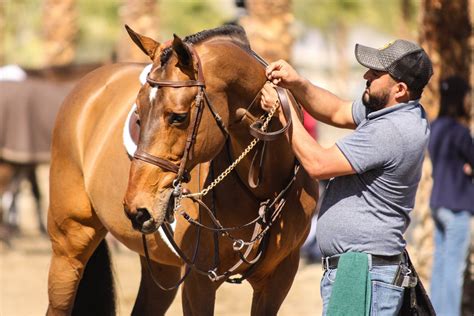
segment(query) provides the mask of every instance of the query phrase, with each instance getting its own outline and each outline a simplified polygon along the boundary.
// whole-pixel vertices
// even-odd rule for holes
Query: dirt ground
[[[27,192],[20,201],[20,207],[22,211],[20,215],[21,233],[12,239],[11,249],[0,243],[0,316],[27,316],[44,315],[47,307],[47,278],[50,255],[50,247],[49,240],[38,232],[35,223],[35,215],[32,210],[33,202],[31,197]],[[302,260],[292,288],[281,308],[279,315],[286,316],[303,315],[321,315],[321,301],[319,291],[320,280],[322,273],[321,264],[307,264]],[[118,315],[130,315],[139,284],[139,261],[137,255],[122,247],[115,249],[111,247],[118,298]],[[241,285],[224,284],[218,291],[215,309],[215,315],[227,315],[232,316],[249,315],[252,292],[250,286],[246,283]],[[166,315],[182,315],[180,303],[181,299],[179,293]]]

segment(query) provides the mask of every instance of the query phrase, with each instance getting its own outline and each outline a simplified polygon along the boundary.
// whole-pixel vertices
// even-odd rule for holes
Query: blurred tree
[[[468,7],[468,0],[423,0],[422,5],[421,27],[419,36],[420,42],[428,53],[433,61],[434,73],[423,99],[425,107],[431,119],[433,119],[437,116],[439,109],[439,98],[438,83],[440,79],[455,74],[459,75],[469,81],[470,75],[470,66],[472,59],[469,44],[472,28]]]
[[[0,27],[1,37],[1,43],[0,47],[3,57],[2,64],[17,64],[31,67],[40,66],[43,61],[43,49],[41,31],[42,27],[41,14],[42,3],[39,1],[0,1],[1,13],[2,17],[0,19],[4,19],[3,25]]]
[[[399,15],[398,30],[398,37],[408,39],[416,39],[416,27],[415,27],[417,7],[413,0],[400,0],[400,8],[401,14]]]
[[[226,21],[231,20],[230,12],[223,5],[223,1],[207,0],[159,0],[160,4],[160,33],[163,39],[170,39],[174,33],[181,37],[195,33],[203,30],[220,26]]]
[[[266,60],[270,62],[280,59],[290,60],[291,51],[294,40],[294,35],[291,31],[291,25],[294,19],[291,6],[291,0],[248,0],[244,2],[248,11],[248,15],[241,17],[239,22],[245,29],[249,38],[252,48]]]
[[[123,0],[119,12],[122,25],[127,24],[135,31],[143,35],[156,39],[157,37],[159,27],[158,2],[155,0]],[[117,47],[117,57],[118,61],[150,62],[149,57],[144,54],[131,40],[123,28]]]
[[[6,54],[4,44],[5,46],[6,40],[6,11],[5,4],[1,2],[0,3],[0,54],[0,66],[4,65],[6,62]]]
[[[48,55],[54,56],[54,49],[64,49],[64,55],[74,56],[74,62],[81,63],[101,62],[110,60],[112,55],[117,54],[116,49],[133,47],[134,45],[129,39],[119,18],[120,10],[122,22],[130,23],[133,27],[134,15],[141,12],[150,17],[147,22],[152,33],[143,32],[157,39],[168,39],[175,33],[183,37],[207,28],[212,28],[220,25],[225,21],[230,20],[232,13],[230,1],[228,6],[223,8],[223,2],[211,0],[155,0],[131,1],[128,6],[125,0],[63,0],[35,0],[0,0],[0,13],[5,19],[5,27],[0,30],[0,34],[3,38],[0,55],[4,55],[4,63],[13,63],[32,68],[41,67],[45,60],[45,50],[48,45]],[[143,8],[155,8],[155,12],[143,12]],[[60,36],[66,45],[52,43],[60,40]],[[117,45],[120,36],[123,36],[123,44]],[[75,54],[70,52],[75,46]],[[158,18],[158,5],[161,13]],[[43,42],[44,38],[48,38],[48,42]],[[76,3],[72,8],[71,3]],[[140,26],[136,29],[141,31]],[[156,33],[159,28],[160,34]]]
[[[113,59],[117,45],[119,34],[125,31],[122,25],[119,21],[119,13],[120,1],[116,0],[77,0],[78,12],[78,16],[79,32],[77,38],[76,63],[92,63],[108,61]]]
[[[44,64],[47,66],[55,66],[71,64],[75,57],[76,36],[78,31],[77,18],[77,13],[75,0],[44,0],[43,17],[44,59]]]
[[[357,26],[365,26],[377,29],[378,31],[396,35],[405,38],[413,38],[416,27],[416,15],[412,13],[417,11],[417,5],[414,4],[414,0],[402,0],[390,1],[368,0],[355,1],[351,0],[294,0],[295,6],[295,15],[307,25],[320,29],[328,44],[334,47],[335,58],[337,61],[334,68],[329,69],[333,74],[332,79],[334,88],[337,93],[343,95],[347,92],[347,84],[349,80],[352,55],[348,56],[347,49],[350,32]]]
[[[400,24],[403,23],[410,33],[415,30],[417,25],[416,14],[418,7],[416,0],[399,0],[391,1],[369,0],[361,0],[357,1],[349,0],[294,0],[295,12],[295,16],[306,24],[322,30],[332,36],[332,32],[338,25],[345,24],[349,26],[364,25],[376,28],[380,31],[391,34],[396,34],[400,32]]]
[[[207,29],[216,27],[222,24],[228,18],[225,13],[219,10],[219,3],[208,0],[124,0],[120,9],[121,24],[127,24],[136,31],[142,34],[160,41],[171,38],[173,33],[183,37]],[[142,53],[131,41],[126,33],[122,28],[121,35],[121,39],[117,47],[118,60],[130,60],[148,62],[149,58]]]
[[[439,109],[439,94],[438,87],[440,79],[455,74],[459,75],[469,80],[473,59],[473,51],[469,44],[470,36],[472,39],[472,23],[469,12],[468,0],[422,0],[421,5],[421,26],[419,34],[419,41],[430,56],[433,63],[434,74],[423,95],[422,102],[431,120],[437,116]],[[426,158],[422,178],[417,195],[415,210],[412,215],[413,225],[411,248],[416,255],[414,264],[418,267],[420,276],[426,281],[430,276],[432,255],[433,251],[433,225],[430,214],[429,201],[432,184],[431,175],[431,162]],[[471,291],[470,308],[466,315],[473,315],[472,305],[473,301]],[[465,283],[472,290],[472,279]]]

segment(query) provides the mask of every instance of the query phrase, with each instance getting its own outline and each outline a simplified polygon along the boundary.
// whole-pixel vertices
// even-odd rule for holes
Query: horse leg
[[[7,223],[11,229],[15,231],[19,231],[17,202],[18,196],[20,192],[21,181],[23,177],[23,167],[19,167],[15,171],[8,187],[8,190],[10,194],[10,203],[8,207],[7,219]]]
[[[142,256],[140,257],[141,269],[141,278],[139,290],[132,313],[132,315],[164,315],[173,301],[177,293],[177,289],[166,291],[160,288],[154,283],[152,278],[154,276],[159,281],[162,286],[169,287],[174,286],[180,280],[180,268],[178,267],[161,264],[153,261],[150,262],[153,276],[151,275],[148,269],[146,259]]]
[[[182,290],[182,299],[183,315],[187,316],[198,315],[214,315],[215,298],[217,286],[211,283],[208,277],[198,274],[195,272],[191,271],[183,285]]]
[[[48,216],[48,231],[52,245],[52,255],[48,280],[48,290],[49,302],[47,315],[70,315],[75,307],[75,300],[82,302],[76,307],[87,306],[107,305],[107,302],[96,302],[104,297],[99,294],[95,295],[95,291],[108,292],[101,287],[109,288],[111,284],[108,284],[112,277],[105,278],[97,277],[94,286],[89,287],[89,293],[84,293],[89,295],[91,299],[86,303],[84,299],[75,296],[77,291],[87,263],[107,233],[105,229],[92,208],[91,203],[81,183],[85,183],[79,171],[74,172],[70,165],[57,167],[52,164],[50,183],[50,189],[51,195]],[[107,256],[102,256],[98,260],[94,260],[94,264],[105,266],[109,264]],[[110,315],[116,311],[101,312],[100,315]],[[103,270],[107,270],[106,266]]]
[[[41,233],[44,234],[46,233],[46,229],[44,224],[41,203],[41,196],[39,188],[38,180],[36,174],[35,165],[32,165],[32,166],[28,168],[27,175],[27,177],[31,185],[32,194],[33,194],[35,200],[36,208],[36,213],[38,221],[38,227]]]
[[[299,262],[299,250],[293,252],[280,263],[269,275],[259,279],[248,279],[254,289],[252,304],[251,315],[277,315],[279,309],[290,289],[297,271]]]
[[[11,234],[10,229],[6,222],[6,216],[5,212],[7,208],[5,207],[7,203],[5,201],[9,192],[7,190],[9,184],[14,174],[14,170],[11,164],[1,161],[0,162],[0,241],[5,243],[8,246],[10,246],[10,236]]]

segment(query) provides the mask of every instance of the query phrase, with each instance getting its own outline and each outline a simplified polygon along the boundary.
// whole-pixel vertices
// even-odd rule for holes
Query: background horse
[[[301,167],[295,174],[295,158],[283,134],[265,146],[257,145],[250,154],[259,153],[260,167],[252,163],[252,157],[245,156],[234,169],[217,178],[253,140],[248,127],[263,113],[258,104],[260,91],[266,80],[263,66],[251,52],[243,29],[231,26],[202,32],[181,40],[176,35],[172,43],[162,44],[129,30],[132,40],[154,61],[147,83],[140,88],[138,77],[144,65],[136,64],[117,64],[98,69],[83,79],[66,100],[58,115],[53,138],[48,225],[53,250],[48,283],[49,302],[48,315],[62,315],[79,312],[82,307],[89,314],[113,314],[113,304],[107,305],[105,299],[114,299],[103,276],[110,275],[104,237],[108,231],[141,257],[142,275],[138,296],[132,313],[138,315],[164,314],[175,296],[176,288],[167,292],[152,282],[154,277],[165,287],[174,287],[182,275],[186,276],[182,287],[183,311],[185,315],[213,315],[215,292],[224,281],[234,274],[242,274],[253,287],[252,315],[275,315],[291,287],[299,263],[299,249],[309,230],[310,220],[317,201],[317,187]],[[138,149],[132,161],[122,145],[122,129],[131,106],[136,101],[140,127]],[[167,227],[174,219],[176,226],[173,239],[178,248],[172,249],[156,230],[161,226]],[[146,260],[141,234],[145,235],[151,261],[149,271],[145,266]],[[250,169],[263,175],[249,182],[245,179]],[[206,186],[208,194],[190,196],[188,192],[200,192]],[[280,128],[279,120],[272,120],[271,128]],[[254,265],[245,264],[257,258],[261,259]],[[96,282],[92,287],[86,282]]]
[[[21,81],[0,81],[0,202],[0,210],[3,234],[2,239],[8,241],[8,231],[12,230],[17,231],[19,227],[18,219],[19,211],[17,204],[17,197],[20,191],[20,185],[23,180],[27,180],[31,184],[31,189],[36,205],[37,224],[40,232],[47,233],[42,220],[43,216],[40,190],[36,173],[36,167],[40,164],[48,164],[50,157],[51,135],[56,115],[61,104],[65,97],[71,90],[73,85],[72,81],[62,82],[54,81],[46,77],[40,77],[38,71],[36,76],[31,76]]]
[[[32,196],[34,198],[38,229],[42,233],[46,233],[43,217],[42,196],[36,173],[39,164],[48,164],[50,160],[51,136],[56,115],[66,95],[71,91],[73,86],[82,76],[101,65],[96,63],[91,64],[56,66],[38,69],[22,69],[15,66],[0,68],[0,183],[0,240],[8,243],[12,232],[19,232],[19,215],[21,211],[18,207],[17,199],[21,189],[21,183],[25,180],[30,184]],[[7,72],[13,68],[15,73]]]

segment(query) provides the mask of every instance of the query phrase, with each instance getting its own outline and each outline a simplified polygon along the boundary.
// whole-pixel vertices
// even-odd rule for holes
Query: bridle
[[[178,165],[167,160],[148,153],[138,148],[134,155],[134,158],[151,164],[159,167],[163,169],[177,174],[173,184],[190,181],[190,175],[186,167],[188,160],[192,158],[192,147],[196,141],[196,137],[204,109],[204,104],[207,104],[216,122],[227,138],[228,132],[221,118],[216,112],[205,90],[205,83],[199,56],[195,51],[194,47],[190,46],[193,57],[197,60],[197,80],[176,81],[160,80],[151,79],[149,74],[146,80],[149,85],[156,88],[165,87],[175,88],[190,87],[198,87],[199,90],[195,98],[195,103],[194,118],[188,130],[188,134],[182,159]]]
[[[237,227],[223,227],[215,216],[215,212],[208,207],[203,201],[192,194],[186,196],[205,209],[214,225],[214,227],[207,226],[196,220],[183,210],[180,214],[191,224],[197,227],[198,235],[192,259],[189,259],[174,241],[172,232],[168,223],[164,222],[162,226],[165,234],[175,250],[187,266],[187,270],[175,286],[168,288],[164,287],[156,280],[151,272],[151,265],[146,242],[146,236],[142,235],[145,256],[152,279],[162,290],[171,290],[177,288],[184,280],[193,267],[198,273],[208,276],[213,282],[225,280],[231,283],[241,283],[253,270],[255,265],[262,256],[266,247],[268,234],[266,234],[273,224],[279,217],[286,202],[286,195],[294,182],[300,168],[299,163],[295,162],[294,170],[286,186],[272,199],[266,200],[260,203],[258,217],[247,223]],[[230,138],[229,133],[222,119],[216,111],[206,92],[206,88],[200,59],[193,46],[189,45],[193,57],[197,62],[197,80],[178,81],[154,80],[148,75],[146,81],[154,88],[167,87],[171,88],[198,87],[198,92],[195,98],[194,118],[190,124],[182,158],[178,165],[168,160],[152,155],[138,148],[134,155],[134,158],[159,167],[166,171],[175,173],[176,177],[173,181],[173,195],[175,199],[175,212],[178,208],[179,202],[184,196],[181,183],[190,181],[190,176],[186,166],[188,162],[192,157],[192,148],[195,143],[204,108],[206,104],[226,139]],[[239,253],[240,260],[229,269],[221,274],[217,274],[217,264],[213,269],[205,270],[196,267],[195,263],[200,237],[200,228],[214,232],[216,245],[217,243],[217,235],[225,236],[233,240],[233,250]],[[291,124],[291,115],[289,101],[283,88],[276,87],[281,107],[288,123],[276,132],[266,132],[266,126],[271,118],[271,114],[265,122],[258,120],[250,125],[250,133],[256,140],[271,141],[276,139],[286,131]],[[234,238],[230,232],[251,226],[255,225],[251,240],[246,242],[241,239]],[[230,275],[244,263],[250,266],[240,278],[229,279]],[[247,259],[255,243],[260,241],[257,253],[252,260]],[[251,50],[252,55],[265,66],[266,62]],[[247,109],[253,105],[259,94],[257,95]],[[215,260],[219,251],[215,249]],[[243,248],[247,248],[242,253]]]

